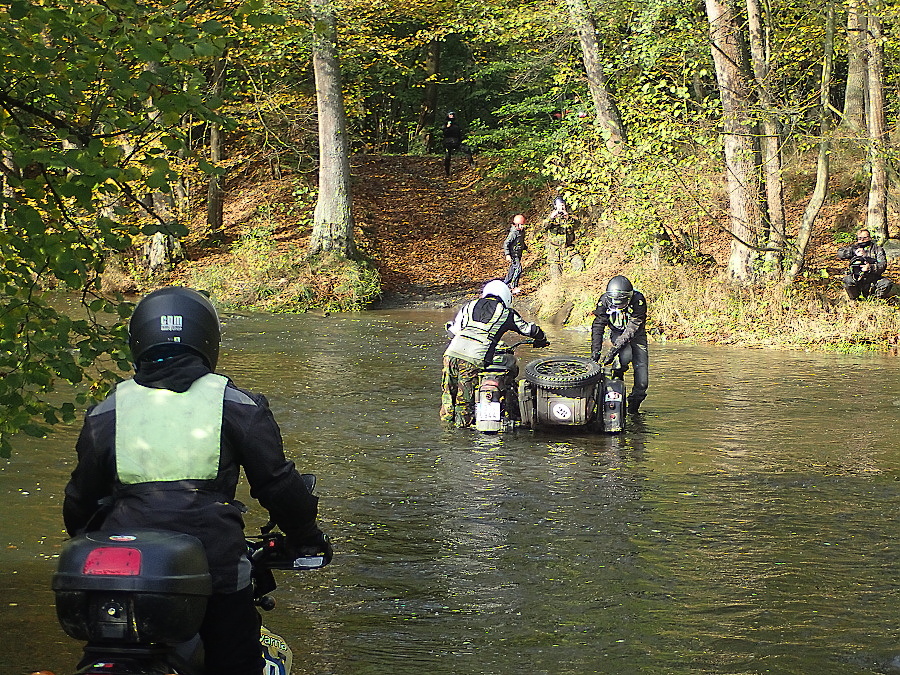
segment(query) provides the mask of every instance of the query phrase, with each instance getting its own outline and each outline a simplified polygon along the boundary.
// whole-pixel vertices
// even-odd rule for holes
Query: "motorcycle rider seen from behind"
[[[469,302],[460,309],[453,321],[447,324],[447,329],[453,336],[443,355],[441,421],[450,426],[470,427],[474,420],[476,391],[479,373],[493,361],[496,346],[505,332],[512,331],[534,339],[534,347],[542,347],[548,344],[543,330],[536,324],[525,321],[512,307],[512,296],[509,286],[501,280],[492,280],[485,285],[479,299]]]
[[[616,377],[621,377],[630,363],[633,368],[634,385],[628,396],[627,409],[629,413],[638,413],[641,404],[646,397],[649,383],[649,354],[646,330],[647,306],[646,299],[640,291],[635,290],[629,279],[622,275],[616,275],[609,281],[595,308],[591,332],[591,352],[594,360],[612,368]],[[604,357],[602,350],[607,328],[611,346]]]
[[[234,498],[242,466],[253,495],[287,537],[288,548],[295,556],[322,554],[330,561],[331,545],[317,525],[317,499],[283,451],[282,437],[265,397],[237,387],[230,379],[215,372],[222,333],[216,309],[203,294],[183,287],[166,287],[150,293],[139,302],[129,322],[129,344],[136,371],[132,378],[119,383],[110,397],[88,410],[76,447],[78,460],[65,491],[63,515],[69,536],[96,529],[152,528],[192,535],[203,543],[212,579],[212,591],[199,633],[205,650],[205,671],[211,675],[259,675],[264,667],[260,641],[261,620],[254,603],[242,512],[247,510]]]

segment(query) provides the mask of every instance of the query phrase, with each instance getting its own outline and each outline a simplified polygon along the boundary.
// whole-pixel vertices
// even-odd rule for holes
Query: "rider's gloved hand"
[[[594,352],[593,351],[591,358],[596,362],[601,362],[602,354],[602,352],[598,351]]]
[[[533,347],[538,348],[542,348],[547,346],[550,344],[546,337],[545,333],[540,327],[536,327],[536,330],[532,336],[533,340]]]
[[[320,529],[316,528],[314,532],[310,532],[301,537],[293,536],[289,535],[286,542],[287,550],[292,559],[316,556],[322,556],[324,560],[324,565],[330,563],[333,557],[333,549],[329,539]]]

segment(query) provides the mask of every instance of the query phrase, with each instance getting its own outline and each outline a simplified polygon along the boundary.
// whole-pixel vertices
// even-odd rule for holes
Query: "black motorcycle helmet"
[[[624,275],[617,275],[608,282],[606,289],[606,293],[614,307],[621,309],[626,307],[629,303],[633,295],[634,290],[631,282]]]
[[[215,369],[219,352],[221,333],[219,319],[215,308],[206,296],[196,291],[183,287],[167,287],[154,291],[140,300],[129,322],[129,345],[132,355],[132,360],[136,364],[152,350],[161,354],[170,353],[172,347],[185,347],[201,356],[211,370]]]

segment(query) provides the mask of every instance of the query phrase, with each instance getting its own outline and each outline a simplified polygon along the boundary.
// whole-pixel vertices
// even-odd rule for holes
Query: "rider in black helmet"
[[[591,349],[594,360],[613,367],[620,377],[631,363],[633,367],[634,385],[628,397],[628,412],[637,413],[646,395],[649,382],[648,368],[649,356],[646,330],[647,304],[644,295],[635,289],[627,277],[618,274],[609,281],[595,308],[592,329]],[[601,356],[605,332],[608,327],[612,346],[605,356]]]
[[[220,345],[220,324],[215,308],[204,295],[183,287],[167,287],[147,295],[139,302],[129,323],[129,343],[136,372],[133,378],[119,383],[107,399],[88,410],[77,444],[78,463],[65,490],[64,521],[70,536],[87,530],[144,527],[182,532],[200,538],[207,555],[214,588],[199,635],[204,643],[206,673],[246,675],[263,671],[259,618],[252,595],[241,504],[235,501],[235,491],[242,466],[253,494],[287,536],[293,554],[324,553],[330,560],[331,546],[317,525],[317,501],[284,453],[280,432],[264,397],[236,387],[227,377],[214,373]]]

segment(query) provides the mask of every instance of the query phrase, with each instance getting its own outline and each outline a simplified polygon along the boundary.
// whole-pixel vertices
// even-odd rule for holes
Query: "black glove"
[[[596,362],[601,362],[602,353],[599,351],[595,351],[594,353],[593,351],[591,358]]]
[[[329,564],[333,557],[333,549],[329,539],[325,534],[316,528],[316,533],[307,535],[302,538],[295,538],[288,535],[286,543],[287,550],[292,559],[296,559],[316,557],[322,557],[324,561],[321,566]]]
[[[533,346],[536,348],[541,348],[549,346],[550,343],[547,339],[545,334],[539,326],[533,336]]]

